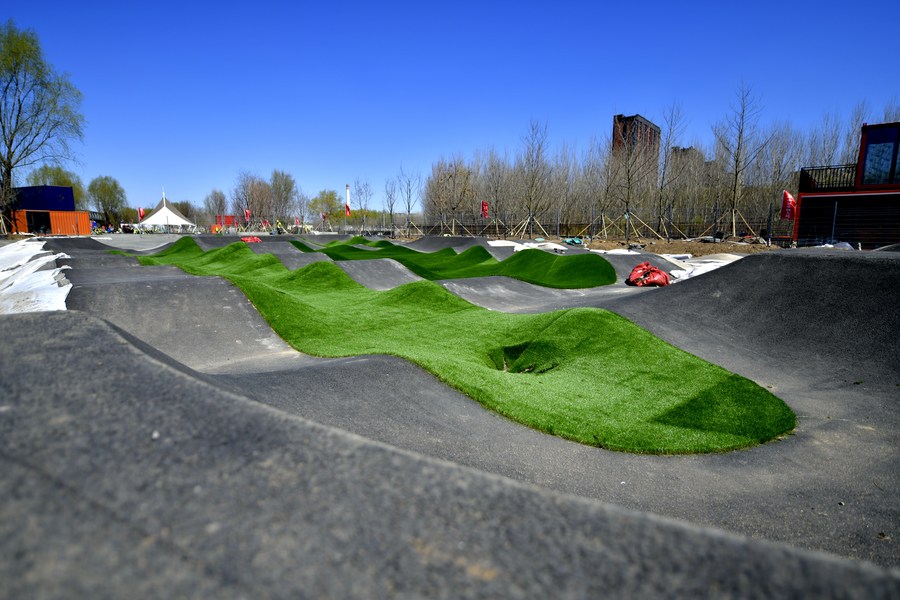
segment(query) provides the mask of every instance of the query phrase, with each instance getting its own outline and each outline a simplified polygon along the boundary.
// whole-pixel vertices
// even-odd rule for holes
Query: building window
[[[864,158],[862,184],[867,185],[872,185],[900,183],[900,177],[896,170],[898,135],[900,128],[894,127],[888,127],[871,130],[868,133]]]

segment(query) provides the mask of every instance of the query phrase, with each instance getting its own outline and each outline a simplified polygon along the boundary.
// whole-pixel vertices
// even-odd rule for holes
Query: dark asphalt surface
[[[3,503],[4,516],[19,514],[36,501],[47,509],[34,510],[35,553],[72,555],[92,545],[111,547],[110,554],[70,561],[80,569],[116,572],[109,585],[131,573],[148,589],[206,591],[219,595],[288,595],[296,581],[316,582],[307,589],[366,596],[441,594],[452,596],[537,595],[580,596],[608,585],[626,595],[710,595],[710,589],[729,590],[739,596],[771,596],[772,590],[888,597],[898,592],[898,575],[807,551],[814,550],[897,568],[898,476],[897,338],[898,256],[876,253],[827,255],[791,252],[753,256],[704,276],[658,290],[589,291],[577,297],[543,296],[502,277],[456,282],[496,310],[539,310],[570,305],[607,306],[682,348],[769,386],[800,415],[798,431],[786,439],[742,452],[688,457],[635,456],[580,446],[518,426],[487,411],[416,367],[394,357],[370,356],[333,360],[314,359],[291,351],[272,333],[242,295],[221,279],[188,277],[170,268],[139,268],[133,259],[112,256],[91,240],[54,240],[52,246],[71,255],[69,315],[54,315],[72,341],[57,349],[58,335],[44,334],[28,356],[5,353],[4,388],[15,388],[13,409],[0,407],[5,461],[31,495]],[[124,418],[103,436],[145,436],[150,413],[165,419],[198,447],[171,446],[169,457],[184,473],[154,470],[162,484],[143,479],[148,456],[117,453],[90,433],[94,420]],[[328,497],[328,510],[306,511],[298,500],[323,489],[297,479],[294,445],[278,443],[283,434],[317,445],[324,435],[343,458],[326,489],[358,489],[362,503]],[[311,536],[342,558],[275,582],[284,561],[310,561]],[[40,380],[41,355],[74,378],[59,381]],[[118,531],[102,543],[74,515]],[[39,317],[0,318],[7,331],[34,326]],[[439,512],[440,533],[433,532],[432,503],[479,509]],[[29,421],[19,419],[20,403],[46,395]],[[211,479],[219,492],[211,504],[191,494]],[[35,566],[33,585],[47,593],[52,574]],[[169,575],[152,582],[137,571],[150,563]],[[266,480],[270,453],[278,454],[278,478]],[[58,516],[56,489],[74,498]],[[219,453],[240,465],[219,470]],[[112,330],[85,316],[94,314],[124,331]],[[11,433],[33,439],[32,448],[10,438]],[[190,525],[176,542],[170,536],[186,522]],[[26,535],[10,521],[13,541]],[[372,453],[384,462],[368,473]],[[817,272],[815,286],[797,275]],[[270,436],[274,422],[290,432]],[[578,514],[559,520],[560,506]],[[77,361],[96,361],[94,367],[72,366]],[[685,545],[672,555],[673,538]],[[512,499],[497,504],[494,492]],[[35,450],[44,443],[61,450]],[[199,481],[192,489],[179,478]]]

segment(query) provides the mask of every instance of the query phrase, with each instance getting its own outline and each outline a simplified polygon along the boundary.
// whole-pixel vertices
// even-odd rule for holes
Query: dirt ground
[[[722,253],[745,254],[780,250],[776,245],[768,246],[764,243],[757,242],[753,243],[724,240],[714,243],[691,240],[673,240],[669,242],[662,240],[652,240],[642,239],[637,241],[632,240],[631,244],[640,244],[643,250],[657,254],[690,254],[694,256],[702,256]],[[600,240],[596,239],[587,244],[587,248],[604,250],[621,249],[628,248],[624,240]]]
[[[717,243],[703,242],[692,240],[674,240],[670,242],[663,240],[632,239],[629,244],[639,244],[643,250],[657,254],[690,254],[695,257],[723,253],[746,254],[780,250],[777,245],[767,246],[763,243],[753,243],[724,240]],[[596,239],[584,245],[588,248],[602,250],[625,249],[629,246],[623,239],[612,239],[606,240]],[[33,236],[10,236],[9,240],[0,240],[0,246],[5,242],[11,242]],[[548,239],[557,243],[564,243],[561,239]]]
[[[721,253],[746,254],[781,250],[777,245],[768,246],[762,241],[743,241],[723,239],[716,243],[694,240],[673,240],[669,242],[664,240],[643,238],[637,239],[632,238],[627,245],[623,239],[595,239],[585,244],[584,247],[599,250],[627,249],[630,245],[656,254],[690,254],[694,257]],[[549,237],[546,241],[562,244],[566,244],[561,238]],[[398,237],[398,241],[409,242],[419,239],[419,236],[408,238]]]

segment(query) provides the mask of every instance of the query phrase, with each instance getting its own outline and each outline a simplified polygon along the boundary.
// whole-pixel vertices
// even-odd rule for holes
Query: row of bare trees
[[[230,194],[215,188],[205,197],[202,207],[184,206],[182,212],[191,214],[199,224],[216,224],[218,215],[231,215],[243,222],[245,211],[249,211],[253,222],[268,221],[273,225],[279,221],[287,226],[294,225],[296,219],[304,226],[317,227],[326,220],[339,221],[345,212],[343,194],[333,189],[322,190],[311,198],[306,195],[291,174],[275,169],[268,180],[247,171],[239,173]],[[373,206],[375,191],[367,179],[356,177],[351,189],[353,225],[366,229],[368,219],[373,226],[389,223],[397,229],[410,229],[413,225],[413,218],[420,200],[422,184],[421,177],[401,167],[398,174],[385,182],[382,208]]]
[[[246,210],[256,219],[293,224],[295,216],[299,216],[305,213],[308,200],[292,175],[286,172],[275,169],[268,180],[249,172],[241,172],[237,177],[229,198],[222,190],[214,189],[203,200],[203,215],[210,224],[216,222],[217,215],[234,215],[242,218]]]
[[[388,178],[385,182],[384,189],[383,204],[386,220],[393,236],[395,228],[400,228],[407,236],[411,233],[414,226],[412,217],[420,198],[422,190],[422,180],[420,174],[411,172],[401,166],[399,173],[394,177]],[[396,218],[399,212],[404,216],[402,222],[398,224]]]
[[[380,210],[371,205],[377,193],[366,179],[355,178],[352,188],[353,225],[366,229],[369,220],[411,233],[422,221],[449,233],[466,232],[465,224],[495,225],[509,235],[547,234],[550,223],[572,235],[603,230],[628,237],[638,226],[662,236],[683,237],[720,231],[727,235],[757,231],[781,196],[782,189],[797,189],[800,167],[856,163],[862,123],[900,121],[900,105],[895,99],[887,103],[881,115],[861,101],[846,118],[830,112],[805,132],[784,121],[762,124],[762,105],[749,86],[740,85],[727,114],[711,126],[711,142],[684,141],[686,125],[681,107],[676,103],[665,108],[659,119],[659,134],[653,140],[629,138],[631,143],[624,143],[625,132],[617,129],[591,141],[581,152],[567,146],[551,147],[547,124],[532,120],[514,152],[493,148],[476,151],[471,158],[460,155],[438,158],[426,178],[401,168],[398,174],[385,180]],[[313,225],[321,221],[322,213],[335,220],[345,212],[341,192],[326,189],[309,199],[290,174],[275,169],[268,180],[248,172],[240,173],[229,195],[216,188],[205,198],[203,209],[211,224],[221,214],[243,215],[248,209],[254,218],[293,224],[295,217]],[[482,201],[489,205],[489,216],[482,220]],[[415,218],[421,200],[421,216]]]
[[[754,229],[766,221],[771,206],[780,200],[782,189],[796,190],[800,167],[856,163],[862,123],[900,121],[900,106],[895,99],[885,106],[883,116],[875,115],[865,102],[859,103],[845,121],[829,113],[806,133],[785,122],[761,123],[762,105],[749,86],[741,85],[727,114],[712,126],[712,144],[706,145],[696,141],[687,146],[683,140],[685,123],[681,107],[675,103],[663,110],[658,141],[634,139],[629,143],[615,143],[616,132],[590,143],[581,154],[565,146],[554,151],[549,147],[547,125],[533,120],[514,155],[491,148],[468,159],[460,155],[435,161],[422,189],[425,219],[454,234],[463,222],[481,222],[481,201],[489,202],[489,222],[503,221],[504,231],[533,234],[551,221],[572,233],[591,224],[609,225],[627,237],[638,223],[662,236],[705,233],[713,222],[728,236]]]

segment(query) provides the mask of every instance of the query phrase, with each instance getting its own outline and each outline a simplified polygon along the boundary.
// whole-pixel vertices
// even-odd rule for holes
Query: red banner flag
[[[489,206],[487,202],[486,201],[482,201],[481,205],[481,209],[483,218],[488,218],[489,212]]]
[[[351,216],[351,210],[349,204],[345,204],[345,215],[347,216]]]
[[[249,222],[251,214],[250,210],[249,209],[245,209],[244,213],[245,215],[245,221]]]
[[[139,221],[142,221],[144,217],[144,209],[141,207],[138,208]]]
[[[321,213],[322,222],[325,222],[327,216],[325,212]]]
[[[787,190],[783,190],[783,198],[781,212],[781,220],[794,220],[796,212],[796,200]]]
[[[300,226],[300,221],[298,217],[295,217],[295,226]]]

